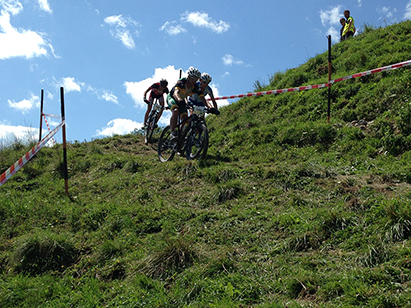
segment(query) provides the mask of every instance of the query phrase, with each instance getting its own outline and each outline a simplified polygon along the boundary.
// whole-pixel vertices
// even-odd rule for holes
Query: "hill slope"
[[[411,225],[411,145],[410,68],[405,68],[338,83],[332,86],[331,123],[327,123],[327,89],[243,99],[222,109],[219,117],[207,117],[211,145],[206,161],[189,161],[177,156],[171,163],[158,163],[155,146],[145,146],[141,132],[83,143],[75,142],[68,145],[70,197],[65,197],[61,173],[62,145],[44,149],[0,189],[0,287],[0,307],[224,307],[404,307],[410,305],[411,249],[410,245]],[[407,60],[411,49],[411,21],[380,29],[367,28],[364,33],[353,39],[333,46],[333,78],[339,77]],[[323,53],[292,70],[275,73],[267,86],[257,90],[277,89],[327,82],[327,54]],[[17,143],[0,152],[0,173],[5,170],[28,150]]]

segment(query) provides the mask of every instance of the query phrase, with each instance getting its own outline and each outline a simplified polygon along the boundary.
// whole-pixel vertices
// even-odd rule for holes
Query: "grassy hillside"
[[[62,145],[43,149],[0,189],[0,307],[411,307],[411,245],[411,136],[411,76],[409,67],[337,83],[332,86],[331,121],[327,123],[327,89],[246,98],[221,109],[221,115],[207,117],[211,145],[206,161],[188,161],[179,157],[166,164],[158,163],[155,146],[145,146],[140,132],[68,145],[70,197],[65,196],[62,175]],[[358,37],[333,46],[333,79],[410,59],[411,41],[411,22],[406,22],[377,30],[368,27]],[[327,52],[308,60],[298,68],[273,74],[268,86],[258,84],[258,90],[278,89],[327,82]],[[0,174],[29,149],[16,142],[0,151]]]

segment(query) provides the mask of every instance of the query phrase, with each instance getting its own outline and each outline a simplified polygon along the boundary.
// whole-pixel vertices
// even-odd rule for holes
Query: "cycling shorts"
[[[181,103],[177,102],[171,94],[168,94],[167,97],[167,103],[171,111],[176,108],[179,110],[179,115],[186,114],[188,114],[186,105],[185,103]]]
[[[148,101],[151,103],[149,104],[153,104],[155,98],[156,100],[156,97],[159,101],[159,103],[163,105],[164,101],[164,99],[163,95],[159,96],[152,92],[154,91],[151,91]]]

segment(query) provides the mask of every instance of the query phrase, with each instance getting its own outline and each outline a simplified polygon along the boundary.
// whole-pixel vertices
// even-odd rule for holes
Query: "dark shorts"
[[[345,34],[344,39],[350,38],[348,37],[353,37],[354,36],[354,32],[350,31],[349,31]]]
[[[179,115],[186,114],[188,113],[187,110],[185,103],[180,103],[175,100],[170,93],[169,95],[168,93],[167,98],[167,103],[171,111],[175,108],[177,108],[179,111]]]
[[[163,95],[157,95],[151,91],[150,95],[148,100],[149,100],[150,103],[153,103],[154,99],[159,99],[160,104],[161,103],[164,102],[164,98]]]

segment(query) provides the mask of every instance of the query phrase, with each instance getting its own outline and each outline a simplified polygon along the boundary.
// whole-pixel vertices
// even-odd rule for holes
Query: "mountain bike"
[[[149,143],[152,137],[154,130],[157,126],[156,125],[158,119],[157,118],[158,115],[160,110],[165,108],[160,105],[157,98],[152,102],[154,103],[151,103],[147,100],[144,101],[149,105],[152,104],[152,108],[148,117],[145,129],[145,144]]]
[[[208,113],[219,114],[218,110],[202,106],[192,106],[192,114],[186,119],[177,123],[177,137],[173,140],[170,139],[171,135],[171,129],[169,125],[164,128],[160,137],[158,144],[158,156],[160,161],[163,162],[171,161],[177,152],[180,156],[185,154],[188,160],[193,159],[204,159],[208,150],[209,140],[208,131],[205,120],[205,114]]]

